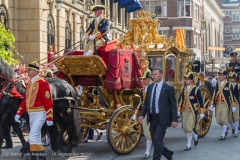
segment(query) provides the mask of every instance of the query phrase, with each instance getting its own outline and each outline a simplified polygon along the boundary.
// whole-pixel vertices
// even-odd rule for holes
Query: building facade
[[[221,51],[216,51],[208,50],[208,46],[223,46],[222,25],[222,21],[223,13],[217,3],[213,0],[209,1],[210,0],[143,0],[145,1],[140,1],[146,11],[156,15],[162,22],[159,33],[168,37],[176,37],[176,29],[185,29],[185,43],[196,55],[197,59],[204,60],[202,55],[207,54],[209,55],[207,61],[211,61],[211,59],[215,59],[215,63],[214,67],[210,62],[207,66],[207,69],[213,68],[215,72],[218,66],[219,62],[222,57]]]
[[[222,10],[225,15],[224,19],[223,17],[224,27],[224,45],[226,49],[224,52],[224,56],[226,57],[230,57],[230,53],[234,51],[235,48],[240,48],[240,0],[217,0],[218,3]],[[238,60],[240,60],[240,56],[238,56]],[[238,53],[240,53],[239,51]]]
[[[54,50],[60,51],[69,48],[74,48],[81,43],[79,43],[83,35],[89,24],[94,18],[93,14],[89,11],[89,7],[95,4],[102,4],[108,6],[108,10],[104,10],[104,16],[111,20],[109,35],[112,39],[117,39],[125,32],[128,24],[128,20],[132,15],[124,11],[125,9],[120,8],[117,3],[113,3],[114,0],[63,0],[65,1],[57,0],[0,0],[0,6],[1,22],[14,36],[16,40],[15,47],[24,58],[24,59],[17,56],[15,57],[25,64],[35,60],[38,61],[46,62],[46,60],[49,45],[52,45]],[[61,51],[59,55],[64,54]],[[80,47],[83,47],[83,42]]]

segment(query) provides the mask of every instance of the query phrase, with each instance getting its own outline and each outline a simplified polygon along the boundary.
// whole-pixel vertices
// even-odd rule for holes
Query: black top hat
[[[39,72],[39,64],[35,61],[31,62],[28,66],[27,69],[30,69],[35,70]]]
[[[230,53],[230,56],[237,56],[239,54],[237,52],[234,52]]]
[[[190,78],[192,81],[194,77],[194,73],[192,72],[188,72],[187,74],[182,77],[186,78]]]
[[[93,5],[95,6],[90,7],[89,11],[90,9],[90,11],[101,10],[107,9],[109,8],[103,5]]]
[[[218,74],[222,74],[227,75],[227,71],[225,70],[221,70],[221,68],[218,72]]]

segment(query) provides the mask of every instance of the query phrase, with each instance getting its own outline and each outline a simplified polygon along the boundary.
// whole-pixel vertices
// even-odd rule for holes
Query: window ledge
[[[176,18],[185,18],[194,19],[190,16],[191,17],[186,16],[179,16]]]

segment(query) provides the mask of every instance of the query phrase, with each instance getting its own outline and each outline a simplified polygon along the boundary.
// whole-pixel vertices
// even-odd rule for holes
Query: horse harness
[[[19,93],[18,92],[16,88],[16,84],[20,82],[24,83],[23,82],[22,78],[15,79],[15,78],[8,79],[4,76],[1,74],[0,73],[0,78],[4,78],[2,79],[6,80],[0,83],[2,86],[0,93],[0,100],[4,94],[6,96],[9,98],[23,99],[23,96]],[[25,88],[26,86],[27,85],[22,84]],[[9,87],[12,85],[12,88]]]

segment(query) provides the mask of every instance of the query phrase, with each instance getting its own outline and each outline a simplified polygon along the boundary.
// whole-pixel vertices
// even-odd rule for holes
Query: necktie
[[[152,115],[155,115],[156,113],[155,103],[156,97],[156,93],[157,85],[156,83],[155,88],[153,93],[152,102]]]

